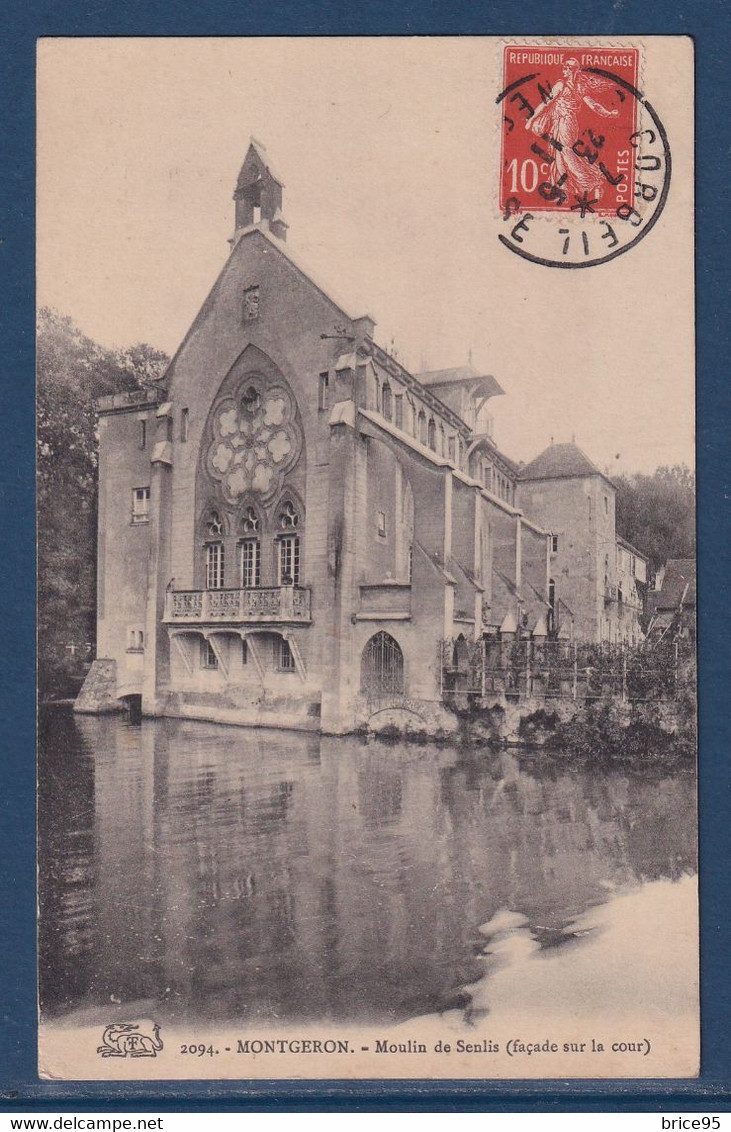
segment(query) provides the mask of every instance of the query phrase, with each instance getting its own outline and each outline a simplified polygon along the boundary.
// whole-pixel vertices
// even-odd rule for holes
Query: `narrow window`
[[[246,638],[242,638],[241,662],[243,666],[248,664],[248,642]]]
[[[247,589],[260,587],[261,581],[260,565],[261,561],[260,544],[259,540],[251,538],[241,542],[241,587]]]
[[[411,585],[413,578],[413,545],[410,545],[408,555],[408,580]]]
[[[604,511],[606,517],[608,515],[609,505],[609,501],[607,496],[606,495],[602,498],[604,498]]]
[[[298,535],[287,535],[279,538],[278,543],[278,582],[279,586],[300,585],[300,541]]]
[[[140,449],[146,449],[147,431],[147,419],[139,419],[139,445]]]
[[[278,666],[281,671],[294,671],[295,667],[294,657],[288,640],[282,638],[278,643],[278,653],[277,660]]]
[[[380,510],[377,514],[378,528],[378,536],[385,538],[387,534],[386,514]]]
[[[174,427],[174,423],[172,415],[168,415],[166,418],[165,428],[166,432],[166,442],[172,442],[173,438]]]
[[[456,458],[456,439],[453,435],[448,438],[448,457],[451,462],[454,463]]]
[[[384,383],[382,390],[382,413],[385,419],[389,421],[392,419],[392,394],[390,386],[388,383]]]
[[[128,651],[144,651],[144,635],[143,631],[136,629],[130,629],[128,632]]]
[[[133,488],[132,513],[132,524],[145,523],[149,522],[150,486]]]
[[[399,429],[403,429],[403,395],[397,394],[394,399],[395,411],[395,424]]]
[[[429,448],[436,452],[436,425],[434,419],[430,418],[428,423],[427,440]]]
[[[552,533],[551,540],[551,549],[552,553],[557,553],[558,549],[559,541],[558,535]]]
[[[208,669],[218,669],[218,659],[210,641],[204,639],[201,643],[201,667]]]
[[[189,434],[189,412],[188,408],[184,408],[181,410],[180,429],[180,438],[181,442],[187,442]]]
[[[422,444],[426,445],[427,441],[427,427],[426,416],[423,410],[420,410],[418,416],[418,439]]]
[[[329,372],[322,372],[319,374],[318,395],[318,407],[319,411],[324,411],[327,407],[327,398],[329,383]]]
[[[212,543],[207,543],[205,549],[205,563],[206,589],[219,589],[223,588],[224,582],[224,548],[222,542],[216,542]]]
[[[439,429],[439,454],[443,457],[446,453],[446,436],[444,428],[442,424],[440,424]]]

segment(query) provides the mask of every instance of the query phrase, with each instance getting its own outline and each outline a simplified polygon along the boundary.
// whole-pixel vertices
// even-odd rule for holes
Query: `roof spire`
[[[241,231],[252,226],[257,226],[267,230],[284,242],[286,238],[287,224],[282,213],[282,194],[283,184],[272,170],[265,147],[252,136],[238,177],[233,199],[235,203],[235,232],[232,244],[236,243]]]

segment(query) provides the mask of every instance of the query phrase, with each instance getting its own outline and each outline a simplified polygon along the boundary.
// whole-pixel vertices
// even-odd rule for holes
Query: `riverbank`
[[[695,764],[697,747],[695,700],[688,696],[677,700],[654,703],[631,703],[609,700],[587,703],[559,700],[552,703],[543,701],[497,702],[488,707],[477,707],[459,713],[461,741],[468,747],[499,747],[512,746],[536,749],[563,762],[622,764],[637,766],[661,763],[665,766],[692,768]]]

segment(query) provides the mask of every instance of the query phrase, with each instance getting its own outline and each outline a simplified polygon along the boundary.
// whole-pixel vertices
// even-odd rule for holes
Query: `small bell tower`
[[[231,244],[235,244],[241,231],[254,225],[266,228],[275,236],[284,242],[288,226],[282,213],[282,196],[283,184],[271,169],[265,147],[252,136],[247,153],[239,174],[233,198],[235,202],[235,233]]]

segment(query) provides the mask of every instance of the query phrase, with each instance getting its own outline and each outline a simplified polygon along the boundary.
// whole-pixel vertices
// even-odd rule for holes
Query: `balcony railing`
[[[165,622],[177,623],[222,623],[233,624],[267,622],[309,622],[311,618],[311,592],[309,588],[285,586],[242,589],[218,589],[199,591],[171,591],[167,594]]]

